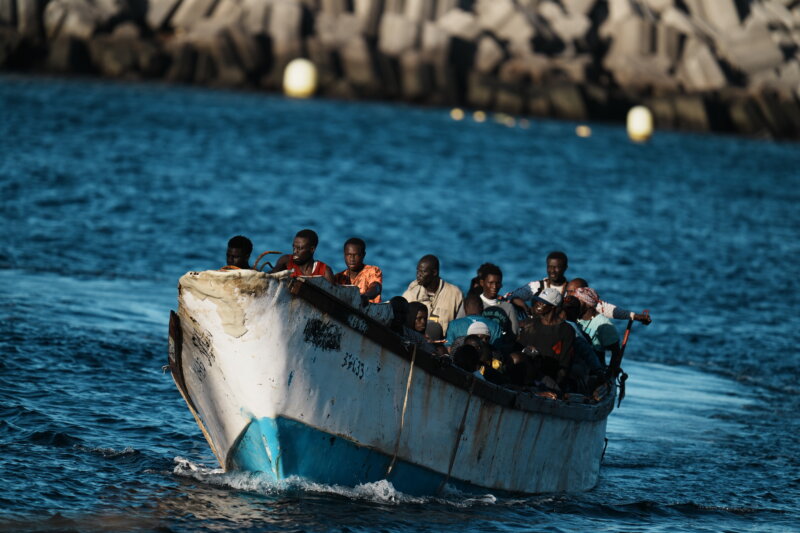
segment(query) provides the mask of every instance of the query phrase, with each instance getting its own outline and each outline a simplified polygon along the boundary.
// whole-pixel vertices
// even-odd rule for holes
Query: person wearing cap
[[[610,319],[597,311],[597,307],[600,300],[597,294],[593,289],[586,287],[581,287],[574,290],[574,297],[581,302],[581,313],[577,323],[590,339],[593,347],[600,361],[605,367],[605,352],[610,351],[613,358],[619,355],[620,348],[618,332]]]
[[[525,352],[532,354],[539,378],[544,386],[555,391],[563,391],[567,384],[571,369],[574,354],[575,332],[565,321],[560,311],[563,299],[560,291],[555,288],[549,287],[542,290],[539,294],[534,296],[533,308],[535,319],[532,327],[524,329],[520,334],[519,341],[525,347]]]
[[[493,345],[501,339],[502,332],[496,321],[486,318],[482,316],[483,306],[479,295],[475,294],[471,294],[464,301],[464,308],[466,316],[454,320],[450,323],[446,333],[446,344],[451,347],[453,343],[458,338],[472,334],[487,336],[489,344]]]
[[[418,262],[416,273],[416,280],[411,282],[402,296],[409,302],[422,302],[428,309],[429,313],[428,320],[440,323],[445,334],[446,334],[450,323],[455,317],[463,301],[462,291],[455,286],[439,278],[439,259],[433,255],[425,255]]]
[[[544,290],[548,288],[556,289],[563,296],[566,290],[567,280],[564,275],[568,267],[568,259],[566,253],[559,251],[553,251],[548,254],[546,260],[546,266],[547,276],[542,279],[532,281],[522,286],[507,294],[506,298],[519,308],[524,310],[527,314],[531,315],[531,309],[527,303]]]

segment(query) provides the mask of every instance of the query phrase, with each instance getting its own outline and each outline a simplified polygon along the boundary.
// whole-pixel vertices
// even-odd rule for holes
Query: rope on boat
[[[410,367],[407,382],[401,415],[401,419],[395,446],[392,459],[386,473],[385,478],[389,476],[393,469],[395,464],[399,449],[401,437],[404,425],[404,421],[407,408],[408,399],[411,386],[413,373],[417,351],[417,345],[415,344],[413,349]]]
[[[227,265],[223,267],[217,270],[220,271],[225,271],[236,270],[240,270],[240,267],[238,267],[234,265]]]
[[[456,439],[449,463],[447,474],[440,484],[437,493],[441,493],[444,487],[451,477],[451,473],[460,444],[461,438],[463,434],[467,415],[470,405],[476,381],[476,377],[472,376],[472,381],[469,390],[469,394],[458,430]]]
[[[265,266],[269,266],[271,270],[274,266],[268,261],[265,261],[265,263],[259,266],[259,261],[267,255],[274,254],[280,254],[283,252],[275,251],[265,251],[258,256],[254,264],[253,269],[257,271],[262,271]]]

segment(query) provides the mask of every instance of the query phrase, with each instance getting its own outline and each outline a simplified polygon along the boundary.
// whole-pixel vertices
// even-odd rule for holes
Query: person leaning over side
[[[409,302],[416,301],[423,303],[429,310],[429,321],[438,322],[441,326],[444,334],[446,334],[448,325],[455,317],[463,301],[462,291],[455,286],[439,278],[439,259],[433,255],[425,255],[418,262],[416,273],[416,280],[411,282],[403,295]]]
[[[636,313],[616,306],[597,297],[595,309],[598,313],[610,319],[626,320],[629,319],[641,322],[645,325],[651,324],[652,320],[648,313]],[[566,293],[567,296],[575,296],[576,289],[583,288],[588,288],[588,282],[582,278],[574,278],[567,284]],[[593,295],[597,296],[596,291]]]
[[[296,234],[293,241],[293,253],[284,255],[277,261],[275,268],[269,273],[274,273],[289,270],[292,277],[305,276],[322,276],[332,284],[334,283],[334,278],[331,270],[324,262],[314,260],[314,253],[318,244],[318,236],[313,230],[307,229],[303,229]]]
[[[366,252],[366,244],[362,239],[353,237],[347,240],[344,245],[344,262],[348,268],[335,275],[335,284],[340,285],[353,285],[359,288],[363,305],[368,302],[375,303],[381,303],[382,281],[382,271],[378,266],[364,264],[364,259]]]
[[[249,261],[253,246],[250,239],[242,235],[238,235],[231,238],[228,242],[226,256],[226,265],[235,267],[241,269],[250,269]]]
[[[583,331],[590,339],[593,347],[601,363],[606,367],[605,352],[610,351],[612,355],[612,360],[619,358],[620,350],[619,335],[611,320],[597,311],[597,306],[599,299],[595,291],[587,286],[575,290],[574,297],[581,302],[581,314],[577,322]]]

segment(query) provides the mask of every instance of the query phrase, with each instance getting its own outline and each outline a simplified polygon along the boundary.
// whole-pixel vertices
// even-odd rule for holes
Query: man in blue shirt
[[[502,333],[498,324],[496,321],[481,316],[483,309],[483,304],[479,294],[470,294],[464,301],[464,309],[466,316],[455,320],[449,323],[446,336],[446,343],[449,347],[457,338],[466,336],[471,325],[476,322],[480,322],[486,324],[489,332],[489,342],[492,346],[501,338]]]

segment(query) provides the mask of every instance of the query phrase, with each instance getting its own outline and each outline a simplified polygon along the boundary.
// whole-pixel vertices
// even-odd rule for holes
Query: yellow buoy
[[[653,133],[653,117],[651,112],[647,107],[641,106],[635,106],[628,111],[627,118],[627,132],[630,139],[635,142],[645,142],[650,139]]]
[[[465,115],[463,110],[459,108],[454,108],[450,111],[450,115],[452,119],[458,121],[463,120],[463,119]]]
[[[585,125],[580,125],[576,127],[576,135],[583,138],[587,138],[591,136],[592,132],[591,128],[589,126]]]
[[[475,111],[473,114],[473,120],[476,122],[480,123],[485,122],[486,118],[486,113],[482,111]]]
[[[286,95],[293,98],[309,98],[316,92],[318,79],[316,66],[310,60],[302,58],[298,58],[291,61],[286,67],[284,71],[283,82],[283,90]]]

